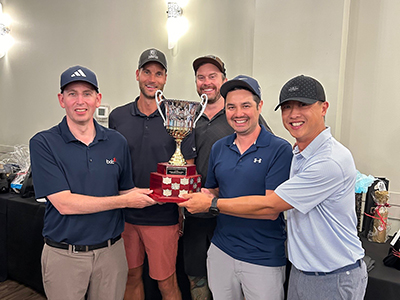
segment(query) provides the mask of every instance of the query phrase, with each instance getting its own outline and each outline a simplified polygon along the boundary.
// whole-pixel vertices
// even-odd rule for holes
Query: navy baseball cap
[[[239,75],[234,78],[226,82],[221,86],[220,91],[221,94],[225,99],[229,91],[233,90],[234,88],[238,88],[240,87],[250,91],[251,92],[256,95],[261,99],[261,88],[258,83],[254,78],[244,75]]]
[[[212,55],[205,55],[207,56],[200,57],[194,60],[193,63],[193,68],[195,72],[196,73],[199,67],[204,64],[209,63],[215,65],[226,77],[226,71],[224,63],[219,57]]]
[[[275,111],[285,102],[293,100],[301,102],[307,104],[312,104],[318,101],[325,102],[325,93],[323,87],[320,82],[313,78],[308,76],[300,75],[289,80],[282,88],[280,94],[279,104],[276,106]]]
[[[138,69],[141,69],[146,63],[151,62],[157,62],[162,65],[165,70],[167,70],[167,61],[165,56],[164,53],[159,50],[154,48],[152,48],[145,50],[141,55],[138,64]]]
[[[65,86],[72,82],[81,81],[87,82],[94,86],[96,92],[99,92],[97,79],[95,73],[87,68],[78,65],[69,68],[61,74],[60,83],[60,88],[62,93],[65,87]]]

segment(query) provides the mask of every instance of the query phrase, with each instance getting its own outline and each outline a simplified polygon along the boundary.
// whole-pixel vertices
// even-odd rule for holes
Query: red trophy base
[[[150,176],[150,188],[154,192],[148,196],[159,202],[170,202],[177,203],[185,201],[185,199],[178,197],[184,194],[188,194],[190,192],[199,192],[201,188],[201,175],[197,175],[195,164],[190,164],[182,166],[176,166],[166,163],[158,163],[157,172],[152,172]]]

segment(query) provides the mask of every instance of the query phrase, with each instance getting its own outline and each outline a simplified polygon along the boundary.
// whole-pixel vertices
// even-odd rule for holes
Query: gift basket
[[[389,193],[386,186],[385,182],[379,179],[374,186],[373,192],[371,193],[375,206],[372,206],[369,212],[369,215],[366,211],[365,215],[373,219],[371,223],[370,229],[367,236],[369,241],[380,243],[385,243],[388,238],[389,226],[388,221],[388,208],[390,207],[389,202]]]

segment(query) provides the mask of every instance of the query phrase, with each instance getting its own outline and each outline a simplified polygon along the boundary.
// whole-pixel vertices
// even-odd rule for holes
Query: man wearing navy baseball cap
[[[209,164],[207,178],[205,185],[209,194],[213,196],[212,203],[209,212],[217,217],[217,223],[208,253],[207,266],[209,284],[214,299],[242,299],[242,294],[247,299],[262,299],[268,295],[268,299],[282,300],[284,296],[285,267],[286,263],[285,247],[286,235],[283,214],[279,213],[268,216],[274,220],[253,219],[235,215],[219,214],[217,203],[218,197],[227,198],[249,195],[268,195],[280,184],[289,178],[289,171],[292,154],[290,144],[286,141],[267,131],[264,126],[259,124],[259,119],[263,103],[259,84],[254,78],[244,75],[240,75],[222,84],[220,91],[225,100],[226,120],[235,132],[219,140],[213,145],[209,158]]]
[[[208,163],[212,145],[218,140],[233,133],[234,129],[229,125],[226,118],[224,100],[220,91],[222,85],[227,81],[225,64],[218,56],[212,55],[205,55],[195,59],[192,64],[195,75],[195,84],[198,95],[206,94],[208,98],[207,106],[198,121],[194,130],[197,154],[195,161],[197,173],[202,177],[201,181],[203,187],[207,179]],[[208,213],[196,214],[190,214],[185,209],[185,231],[181,239],[183,245],[184,267],[190,281],[191,294],[193,299],[200,299],[207,300],[212,299],[211,292],[208,287],[206,262],[207,256],[207,252],[216,224],[216,217]],[[271,130],[264,119],[260,114],[259,123],[265,127],[267,131]]]
[[[325,125],[325,116],[329,107],[322,84],[312,77],[300,75],[291,79],[282,87],[277,108],[281,107],[282,124],[296,140],[293,152],[290,179],[278,186],[274,191],[263,196],[246,196],[234,199],[230,196],[224,197],[229,199],[219,199],[217,208],[223,213],[236,216],[267,218],[271,215],[287,211],[288,249],[289,260],[292,264],[287,298],[297,300],[344,299],[364,300],[368,277],[366,266],[363,260],[364,252],[361,242],[357,234],[357,219],[354,206],[356,170],[353,158],[350,151],[333,138],[329,127]],[[200,212],[212,207],[212,197],[202,194],[195,194],[184,198],[193,198],[183,204],[190,212]]]
[[[226,99],[226,97],[229,91],[236,89],[244,89],[249,91],[253,94],[256,95],[261,101],[261,88],[258,83],[257,80],[249,76],[243,75],[239,75],[225,83],[221,88],[221,92],[222,96]]]
[[[96,92],[99,93],[97,78],[94,72],[85,67],[77,65],[69,68],[62,73],[60,79],[60,85],[61,93],[63,92],[65,87],[70,83],[78,81],[86,82],[91,84]]]
[[[97,77],[94,72],[82,66],[73,66],[62,73],[60,81],[60,91],[58,98],[61,107],[65,109],[66,115],[60,123],[50,129],[37,133],[30,141],[30,150],[33,181],[36,197],[47,199],[43,233],[45,243],[42,254],[42,273],[45,292],[48,299],[96,299],[123,299],[128,271],[123,241],[121,237],[124,227],[123,207],[141,208],[156,203],[148,195],[151,191],[136,189],[133,184],[130,154],[126,139],[115,131],[100,126],[93,118],[94,111],[100,105],[102,96],[99,92]]]

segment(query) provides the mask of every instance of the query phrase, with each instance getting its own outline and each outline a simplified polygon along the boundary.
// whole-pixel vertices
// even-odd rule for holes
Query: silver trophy
[[[186,162],[181,152],[181,142],[195,127],[197,122],[203,113],[206,107],[208,99],[206,94],[201,94],[201,102],[172,99],[164,99],[162,90],[158,90],[155,95],[156,104],[161,116],[164,121],[164,126],[169,134],[176,140],[176,148],[175,152],[169,161],[169,164],[176,166],[182,166],[186,164]],[[160,105],[164,101],[165,112],[163,113]],[[195,117],[200,104],[202,108],[196,118]]]

